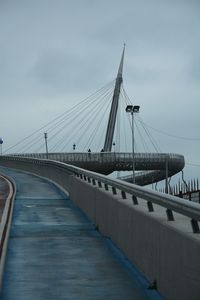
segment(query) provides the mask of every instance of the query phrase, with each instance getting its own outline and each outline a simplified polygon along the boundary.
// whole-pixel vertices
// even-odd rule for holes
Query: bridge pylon
[[[114,91],[110,113],[107,127],[106,136],[104,146],[104,148],[103,148],[105,152],[111,152],[113,140],[114,132],[115,128],[116,118],[117,115],[119,98],[121,86],[123,80],[122,76],[123,68],[124,57],[125,47],[125,43],[124,46],[123,50],[119,67],[118,72],[116,79]]]

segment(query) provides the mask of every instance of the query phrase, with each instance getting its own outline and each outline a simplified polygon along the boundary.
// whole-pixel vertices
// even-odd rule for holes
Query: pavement
[[[83,300],[100,300],[104,299],[115,300],[133,300],[162,299],[156,291],[147,289],[149,284],[135,268],[130,264],[119,250],[112,243],[100,234],[79,208],[75,206],[65,193],[52,183],[30,174],[0,167],[0,171],[10,176],[17,182],[17,193],[15,201],[3,281],[0,298],[4,300]]]

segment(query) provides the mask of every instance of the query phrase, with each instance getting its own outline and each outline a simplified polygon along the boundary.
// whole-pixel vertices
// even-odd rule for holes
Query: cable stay
[[[140,170],[145,172],[136,174],[138,179],[135,182],[142,185],[155,182],[166,177],[166,171],[168,178],[181,170],[184,166],[184,157],[180,155],[163,153],[162,154],[157,141],[152,135],[149,128],[155,130],[153,127],[147,125],[138,115],[133,118],[131,123],[131,115],[126,113],[126,109],[127,105],[132,105],[132,102],[124,89],[122,76],[125,46],[124,46],[116,80],[111,82],[100,89],[61,114],[12,146],[6,149],[5,153],[13,152],[26,156],[54,159],[69,163],[74,164],[80,167],[105,174],[109,174],[114,171],[132,171],[134,166],[136,173]],[[130,134],[133,134],[132,125],[134,124],[135,131],[134,145],[136,154],[134,156],[131,148],[133,139]],[[45,152],[45,142],[48,143],[48,158]],[[49,139],[44,140],[44,132]],[[87,153],[88,149],[92,149],[91,153]],[[105,141],[102,140],[105,136]],[[169,179],[167,182],[169,186]],[[155,131],[162,132],[160,130]]]
[[[9,148],[5,149],[4,153],[9,153],[14,150],[15,153],[24,153],[31,149],[35,145],[41,143],[41,146],[36,148],[38,150],[43,147],[43,132],[46,131],[49,133],[54,132],[62,123],[66,125],[62,127],[68,126],[70,122],[72,123],[77,117],[79,115],[83,114],[87,115],[91,112],[86,111],[89,107],[93,108],[98,101],[101,101],[102,96],[106,96],[106,94],[112,93],[114,80],[96,92],[92,94],[88,97],[63,113],[58,116],[52,120],[24,138]],[[68,120],[68,123],[65,121]]]
[[[200,138],[194,138],[179,136],[171,134],[161,130],[155,128],[149,125],[148,125],[141,120],[140,122],[147,126],[153,130],[165,135],[171,137],[184,140],[196,141],[200,141]]]

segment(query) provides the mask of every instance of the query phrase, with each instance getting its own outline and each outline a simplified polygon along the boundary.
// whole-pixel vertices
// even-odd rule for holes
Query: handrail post
[[[191,223],[193,231],[193,233],[200,233],[199,225],[198,224],[197,220],[193,219],[191,219]]]

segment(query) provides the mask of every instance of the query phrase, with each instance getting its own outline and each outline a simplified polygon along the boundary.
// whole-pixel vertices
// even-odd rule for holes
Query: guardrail
[[[106,176],[102,175],[98,175],[92,172],[85,171],[79,170],[72,170],[77,176],[86,181],[91,182],[96,186],[96,181],[99,187],[102,187],[102,183],[104,184],[104,188],[108,191],[108,186],[110,186],[112,190],[113,194],[116,194],[116,189],[120,190],[123,199],[127,199],[126,193],[130,194],[132,195],[133,205],[139,205],[137,197],[141,198],[147,201],[147,205],[149,212],[154,212],[153,204],[156,204],[166,208],[166,213],[168,221],[174,221],[173,211],[181,214],[190,218],[191,218],[191,223],[192,229],[194,233],[199,233],[200,231],[198,223],[200,220],[200,205],[195,203],[191,203],[187,201],[171,195],[165,194],[159,192],[148,190],[146,188],[131,184],[127,183],[123,183],[119,180],[115,179],[111,179]]]
[[[1,175],[1,176],[7,183],[9,187],[9,194],[6,200],[5,205],[1,219],[0,234],[0,286],[1,286],[3,274],[3,271],[5,260],[7,245],[11,221],[12,216],[13,204],[15,198],[16,190],[16,186],[14,182],[14,181],[7,177]]]
[[[159,205],[166,209],[166,215],[168,221],[175,221],[174,217],[173,212],[176,212],[185,216],[191,219],[191,224],[193,233],[200,233],[198,221],[200,221],[200,205],[196,203],[192,203],[185,200],[171,195],[165,194],[155,191],[148,190],[147,188],[142,187],[121,181],[116,179],[112,179],[107,176],[70,165],[60,162],[30,158],[11,157],[9,156],[5,157],[3,155],[0,159],[1,160],[16,161],[20,162],[24,162],[32,164],[40,164],[44,166],[48,166],[64,170],[68,175],[72,174],[79,177],[79,178],[99,187],[100,188],[104,187],[106,191],[111,187],[112,192],[115,196],[117,188],[120,191],[123,199],[127,198],[127,193],[132,195],[133,205],[139,205],[138,197],[147,201],[147,208],[150,213],[154,211],[153,203]]]
[[[63,162],[68,164],[72,164],[78,167],[103,174],[107,175],[115,171],[131,171],[133,167],[133,154],[125,152],[103,152],[93,153],[74,152],[70,153],[48,153],[48,159]],[[160,181],[166,178],[166,176],[170,177],[176,174],[181,171],[184,167],[185,163],[183,155],[171,153],[135,153],[135,170],[150,171],[150,170],[154,172],[144,174],[144,176],[138,176],[136,172],[136,183],[141,185],[145,185]],[[42,159],[47,159],[47,153],[27,153],[25,154],[9,155],[11,156],[24,157]],[[130,182],[129,180],[123,179],[126,181]]]
[[[133,153],[121,152],[109,152],[91,153],[73,152],[71,153],[48,153],[48,159],[60,161],[65,161],[70,163],[73,162],[78,162],[115,163],[132,163],[133,157]],[[135,153],[134,157],[137,165],[137,163],[144,166],[149,163],[157,164],[163,168],[161,169],[165,169],[165,164],[168,163],[170,168],[177,168],[177,166],[181,166],[181,170],[184,166],[184,156],[179,154],[169,153]],[[23,154],[13,154],[9,156],[21,157],[25,157],[43,159],[47,159],[47,153],[27,153]]]

